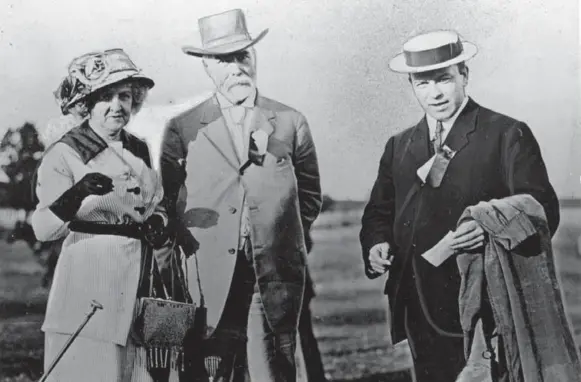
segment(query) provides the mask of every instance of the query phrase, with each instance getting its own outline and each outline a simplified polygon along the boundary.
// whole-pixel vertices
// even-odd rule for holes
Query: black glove
[[[185,225],[179,225],[176,231],[176,242],[182,249],[186,258],[188,258],[197,252],[199,248],[199,243]]]
[[[90,195],[103,195],[107,194],[113,190],[113,180],[107,176],[100,173],[88,173],[78,182],[66,191],[54,202],[48,208],[58,217],[63,221],[67,222],[73,219],[78,211],[83,200]]]
[[[153,248],[158,249],[162,247],[166,242],[168,238],[168,233],[162,217],[158,215],[154,214],[147,219],[144,224],[145,230],[145,239]]]

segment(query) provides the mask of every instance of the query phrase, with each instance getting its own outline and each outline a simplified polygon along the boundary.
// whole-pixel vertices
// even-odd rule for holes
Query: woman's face
[[[102,91],[99,95],[90,113],[91,117],[91,121],[107,132],[114,133],[123,129],[130,120],[133,101],[131,84],[120,84],[113,85]]]

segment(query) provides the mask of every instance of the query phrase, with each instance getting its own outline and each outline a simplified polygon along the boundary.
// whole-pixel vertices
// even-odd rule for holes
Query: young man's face
[[[421,106],[427,114],[437,120],[446,121],[452,117],[460,107],[466,95],[465,88],[468,82],[468,71],[467,67],[463,67],[462,73],[457,65],[453,65],[448,67],[427,72],[419,73],[411,73],[410,80],[414,93]]]
[[[208,75],[214,83],[218,91],[234,104],[242,103],[255,90],[256,68],[256,57],[254,49],[242,51],[227,55],[210,57],[204,57],[203,61],[205,69]]]

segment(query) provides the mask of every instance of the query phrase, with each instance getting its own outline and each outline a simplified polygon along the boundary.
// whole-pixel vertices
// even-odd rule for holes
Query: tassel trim
[[[149,370],[163,368],[161,369],[169,368],[176,371],[185,371],[185,358],[183,349],[179,348],[172,348],[172,349],[157,347],[147,347],[149,348],[140,347],[138,349],[137,364],[142,367],[144,366]]]

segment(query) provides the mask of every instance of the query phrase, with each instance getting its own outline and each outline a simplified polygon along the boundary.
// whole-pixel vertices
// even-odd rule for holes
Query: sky
[[[244,9],[251,36],[269,27],[269,34],[256,46],[258,57],[258,84],[260,93],[302,111],[310,125],[318,152],[323,192],[335,198],[366,199],[372,186],[385,143],[390,136],[416,123],[423,116],[405,76],[389,71],[388,62],[411,36],[431,29],[453,29],[478,46],[479,54],[468,62],[470,73],[468,92],[480,104],[523,121],[529,125],[539,142],[553,184],[560,197],[581,197],[581,122],[579,64],[578,2],[574,0],[547,1],[543,0],[428,0],[422,1],[368,0],[250,0],[231,1],[153,0],[1,0],[0,12],[0,132],[28,121],[34,122],[40,130],[59,112],[52,94],[72,58],[90,51],[122,47],[139,67],[156,82],[144,110],[131,126],[132,131],[147,130],[163,129],[163,115],[181,108],[174,105],[192,105],[213,90],[198,59],[181,53],[184,45],[200,46],[197,18],[235,8]]]

